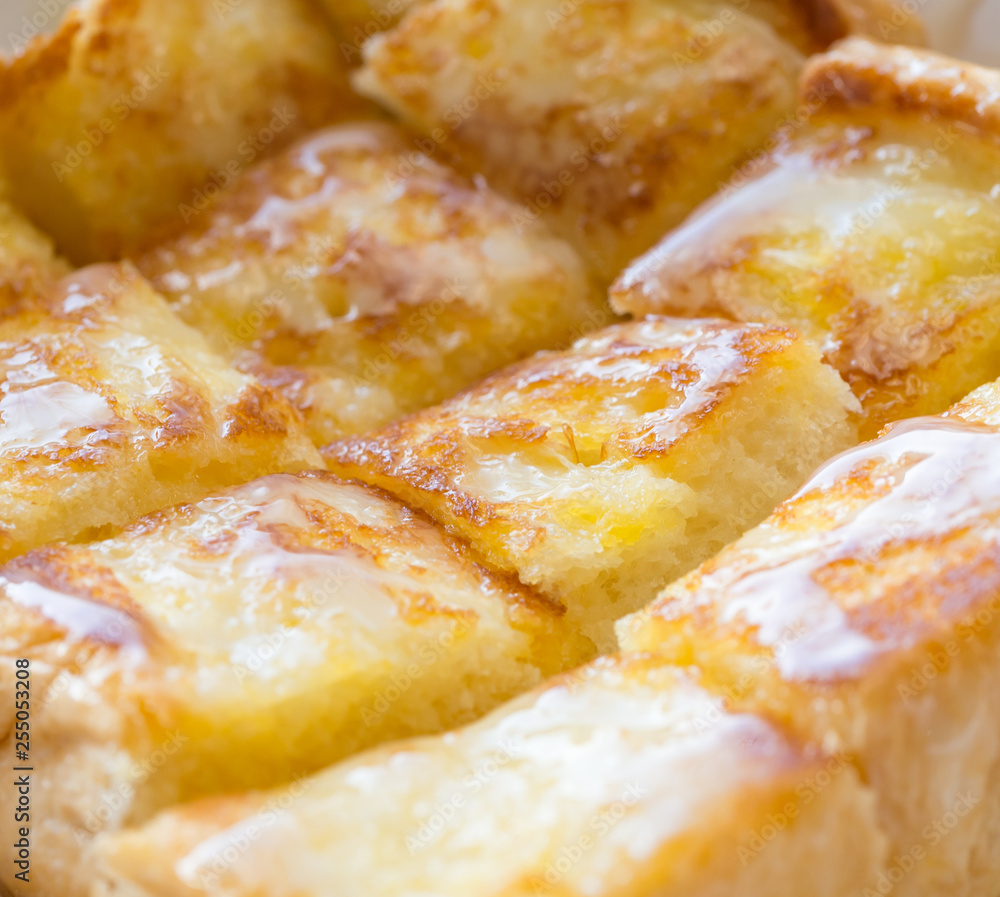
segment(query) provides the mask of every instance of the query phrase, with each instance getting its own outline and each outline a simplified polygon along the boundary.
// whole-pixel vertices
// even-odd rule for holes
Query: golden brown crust
[[[179,208],[257,158],[285,145],[303,132],[346,116],[363,114],[369,107],[349,90],[345,63],[313,0],[287,0],[276,6],[256,0],[216,4],[190,0],[172,3],[169,15],[156,0],[96,0],[72,7],[54,33],[39,35],[18,55],[0,62],[0,160],[8,171],[13,198],[58,241],[60,249],[79,264],[121,257],[178,217]]]
[[[799,484],[812,465],[853,441],[848,390],[832,370],[818,364],[818,351],[788,328],[717,321],[651,318],[601,329],[564,352],[541,353],[492,376],[441,405],[403,419],[373,434],[334,442],[323,451],[331,470],[382,486],[467,538],[494,565],[558,598],[591,637],[608,644],[611,620],[646,602],[656,589],[758,519]],[[793,463],[781,458],[784,438],[797,442]],[[785,437],[763,438],[761,428],[785,428]],[[769,405],[778,394],[795,407],[778,410]]]
[[[919,418],[893,424],[880,439],[844,453],[824,467],[770,518],[695,571],[667,588],[649,608],[620,624],[619,635],[626,649],[643,649],[700,669],[707,684],[738,708],[775,715],[812,742],[849,751],[880,798],[880,814],[896,857],[912,843],[924,844],[916,894],[936,894],[950,884],[994,881],[1000,864],[991,850],[998,819],[996,804],[982,799],[996,793],[1000,753],[993,722],[999,712],[1000,564],[996,549],[1000,523],[1000,481],[995,464],[1000,442],[996,413],[999,385],[981,388],[944,417]],[[950,813],[964,795],[963,816],[975,809],[977,821],[948,840],[921,841],[923,825]],[[989,893],[978,883],[968,893]]]
[[[881,44],[860,38],[849,38],[807,64],[800,83],[800,94],[803,99],[817,96],[826,98],[826,105],[820,107],[820,117],[827,108],[834,111],[881,110],[888,114],[915,113],[931,119],[945,119],[965,124],[990,137],[1000,138],[1000,72],[944,56],[927,50]]]
[[[608,3],[585,0],[560,10],[541,0],[526,3],[509,0],[435,0],[412,10],[395,29],[365,44],[365,65],[353,83],[394,111],[520,206],[521,220],[543,219],[574,244],[606,281],[714,190],[743,155],[765,139],[777,120],[794,106],[794,85],[803,60],[799,49],[747,7],[678,5],[638,0]]]
[[[770,152],[749,162],[726,187],[620,276],[610,293],[618,312],[691,315],[718,314],[737,320],[779,321],[796,328],[823,347],[825,359],[841,373],[865,408],[864,437],[872,437],[888,422],[912,415],[940,413],[971,389],[1000,375],[1000,275],[995,249],[1000,238],[1000,195],[998,191],[1000,75],[928,53],[853,39],[811,62],[803,83],[803,120],[774,135]]]
[[[459,725],[593,654],[593,646],[565,625],[565,610],[515,580],[487,570],[468,546],[379,490],[319,472],[265,477],[196,502],[157,512],[103,542],[45,547],[0,568],[0,669],[7,671],[13,657],[29,658],[36,681],[33,760],[49,775],[33,793],[38,874],[51,893],[83,897],[93,881],[88,848],[96,833],[141,820],[156,810],[190,797],[288,782],[371,744]],[[12,721],[1,715],[0,744],[10,737]],[[118,803],[112,816],[102,811],[109,792]],[[0,675],[0,695],[9,695],[13,680]]]
[[[473,527],[520,525],[533,534],[531,541],[543,541],[544,524],[530,522],[536,512],[495,496],[467,476],[478,455],[498,452],[541,458],[553,451],[578,465],[648,462],[667,457],[676,446],[719,409],[734,389],[772,356],[782,354],[798,337],[793,331],[778,327],[744,327],[720,321],[682,322],[652,319],[606,328],[564,353],[543,353],[497,373],[440,406],[403,419],[374,434],[335,442],[323,451],[330,468],[398,489],[453,524],[463,522]]]
[[[87,268],[42,287],[37,294],[0,312],[0,556],[7,557],[56,539],[75,537],[89,530],[126,524],[146,512],[260,474],[315,465],[318,461],[295,411],[276,392],[229,368],[196,333],[182,324],[130,265]]]
[[[515,225],[516,208],[488,189],[412,150],[413,134],[386,124],[364,123],[322,130],[248,172],[208,206],[184,210],[189,224],[171,239],[148,250],[137,264],[180,314],[240,368],[281,391],[303,415],[317,444],[380,426],[401,415],[440,401],[495,369],[540,349],[567,344],[595,319],[602,324],[609,316],[574,250],[537,224]]]

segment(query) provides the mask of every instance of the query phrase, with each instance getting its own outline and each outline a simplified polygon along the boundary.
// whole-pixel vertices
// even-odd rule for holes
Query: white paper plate
[[[930,27],[932,43],[936,49],[980,63],[1000,67],[1000,0],[895,0],[904,8],[918,7]],[[25,37],[30,37],[33,29],[45,29],[54,26],[65,9],[74,4],[75,0],[0,0],[0,46],[5,54],[24,42]]]

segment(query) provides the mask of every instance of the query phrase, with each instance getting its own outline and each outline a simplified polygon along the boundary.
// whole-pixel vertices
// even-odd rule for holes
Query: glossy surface
[[[700,615],[700,592],[711,596],[719,625],[752,628],[755,642],[774,651],[779,675],[788,680],[836,681],[861,676],[882,653],[906,649],[919,634],[929,635],[946,622],[937,604],[947,599],[947,616],[962,615],[996,590],[1000,579],[984,569],[960,591],[952,587],[947,595],[936,593],[932,582],[922,600],[911,594],[905,602],[894,597],[879,615],[870,614],[871,603],[891,597],[876,581],[880,577],[891,580],[893,593],[903,586],[895,577],[904,572],[907,556],[954,538],[954,551],[935,565],[938,569],[969,563],[968,553],[959,553],[962,537],[975,528],[974,538],[985,548],[996,535],[996,517],[1000,516],[1000,475],[994,462],[1000,447],[1000,433],[991,427],[956,419],[925,418],[901,422],[880,439],[849,451],[825,465],[778,511],[775,519],[748,535],[686,583],[687,594],[680,605],[672,599],[684,593],[669,591],[649,613],[676,620],[685,604]],[[925,576],[920,566],[912,565],[913,587]]]
[[[51,772],[34,796],[39,876],[68,895],[88,893],[88,844],[99,830],[115,829],[176,801],[214,792],[277,785],[379,741],[436,731],[468,721],[592,653],[592,646],[565,627],[563,610],[507,578],[487,573],[465,545],[377,490],[321,473],[272,476],[145,518],[115,538],[83,546],[51,545],[0,567],[0,654],[30,657],[40,687],[33,722],[35,763]],[[167,740],[182,747],[138,779],[133,772]],[[124,796],[112,818],[98,812],[105,792]],[[61,867],[85,869],[67,882]],[[119,755],[138,765],[119,768]]]
[[[492,562],[555,595],[592,627],[649,601],[657,587],[761,518],[768,508],[799,485],[809,467],[852,442],[847,390],[832,371],[818,364],[815,351],[789,330],[706,321],[653,320],[613,326],[580,341],[568,352],[542,354],[503,371],[445,404],[394,424],[370,437],[335,442],[323,452],[331,468],[378,484],[425,509],[470,540]]]
[[[760,874],[781,855],[801,894],[836,894],[848,876],[871,871],[883,843],[871,826],[870,807],[849,771],[807,808],[794,789],[825,766],[826,758],[808,758],[762,718],[728,714],[690,678],[641,657],[606,658],[505,708],[466,730],[375,751],[306,781],[290,792],[204,803],[163,815],[149,826],[108,843],[103,851],[111,867],[143,895],[187,895],[205,888],[236,897],[264,892],[275,897],[438,895],[630,895],[720,894],[725,886],[741,894],[762,894]],[[744,844],[768,811],[796,806],[795,822],[756,864]],[[854,824],[843,836],[856,852],[847,860],[830,844],[823,857],[809,841],[823,816],[830,822]],[[284,812],[268,815],[268,806],[284,806]],[[234,856],[232,844],[248,844]]]
[[[624,273],[611,292],[617,309],[636,313],[721,314],[735,319],[780,322],[796,327],[823,345],[826,359],[840,371],[866,409],[865,435],[873,436],[883,424],[902,417],[938,413],[974,387],[1000,375],[1000,265],[995,254],[1000,236],[1000,119],[994,111],[1000,92],[1000,75],[917,51],[886,48],[855,40],[810,63],[801,88],[801,100],[811,116],[805,124],[786,128],[770,156],[751,159],[723,192]]]
[[[540,349],[563,345],[610,318],[573,250],[536,224],[515,225],[514,208],[480,184],[469,182],[416,151],[416,138],[390,125],[364,124],[324,130],[247,174],[203,213],[193,215],[184,234],[148,253],[138,264],[186,320],[201,330],[243,369],[281,390],[303,412],[316,443],[370,429],[446,398],[496,368]]]
[[[417,127],[430,145],[457,158],[469,171],[479,173],[519,205],[519,220],[546,220],[575,245],[606,282],[710,195],[777,126],[795,117],[795,84],[806,53],[817,51],[850,29],[875,29],[886,11],[883,3],[792,3],[779,0],[727,3],[698,0],[629,0],[610,4],[596,0],[553,5],[549,0],[434,0],[415,9],[395,29],[368,42],[358,87]],[[848,25],[841,13],[850,5],[856,14]]]
[[[61,19],[58,27],[0,62],[0,159],[7,168],[13,200],[58,241],[59,248],[77,264],[118,258],[148,238],[150,230],[180,220],[184,206],[199,206],[239,171],[308,130],[363,111],[365,107],[348,89],[346,66],[320,12],[307,0],[219,2],[176,0],[167,8],[157,0],[92,0],[72,7],[54,2],[31,13],[34,19]]]
[[[13,306],[0,317],[0,557],[5,558],[53,540],[72,537],[109,525],[122,525],[151,510],[263,473],[317,464],[316,457],[292,409],[277,394],[229,368],[194,332],[179,322],[132,268],[100,265],[77,272],[42,289],[37,300]]]
[[[898,890],[907,897],[949,892],[971,895],[990,894],[1000,867],[991,850],[1000,815],[987,797],[997,792],[1000,757],[994,722],[999,711],[1000,665],[997,660],[1000,571],[996,549],[1000,523],[1000,476],[997,472],[999,384],[980,389],[945,417],[912,419],[892,426],[882,438],[841,455],[822,469],[764,523],[692,573],[666,589],[648,609],[619,623],[619,637],[628,650],[647,650],[701,670],[711,691],[726,696],[732,707],[782,718],[808,740],[851,752],[880,799],[880,817],[897,856],[920,843],[913,872]],[[923,829],[959,806],[962,820],[945,837],[925,839]]]

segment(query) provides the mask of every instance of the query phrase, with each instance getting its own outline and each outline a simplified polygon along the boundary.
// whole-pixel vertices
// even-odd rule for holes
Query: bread
[[[606,282],[717,189],[748,155],[763,145],[774,128],[796,116],[795,85],[806,54],[855,29],[876,30],[888,17],[889,3],[801,3],[784,0],[741,0],[737,3],[648,0],[583,0],[561,4],[545,0],[433,0],[416,6],[392,31],[373,37],[364,47],[365,64],[354,84],[420,130],[435,152],[452,154],[519,205],[519,221],[547,220],[575,245]]]
[[[971,389],[1000,375],[1000,270],[995,251],[1000,239],[1000,191],[995,173],[1000,167],[1000,74],[929,53],[853,39],[807,65],[799,96],[811,113],[802,125],[787,127],[768,156],[751,160],[723,192],[624,273],[611,292],[614,306],[625,313],[720,314],[736,319],[785,323],[823,344],[827,360],[847,379],[866,410],[862,433],[871,438],[889,420],[941,412]]]
[[[25,301],[0,312],[0,561],[46,543],[129,523],[143,513],[264,474],[316,465],[320,462],[293,409],[278,394],[224,364],[195,332],[179,321],[131,267],[106,265],[78,271],[42,290],[36,302]]]
[[[841,758],[810,755],[762,717],[727,714],[691,677],[642,656],[608,658],[501,709],[483,721],[457,733],[384,747],[281,791],[205,801],[165,813],[141,829],[105,839],[100,849],[105,871],[94,897],[178,897],[206,893],[238,897],[391,897],[424,894],[440,897],[523,897],[543,895],[606,897],[759,897],[784,892],[804,897],[841,895],[877,870],[885,844],[874,824],[871,797]]]
[[[275,475],[143,519],[117,537],[85,546],[50,545],[0,568],[0,692],[4,694],[0,745],[12,757],[14,657],[30,659],[34,696],[32,726],[34,875],[45,895],[84,897],[93,876],[88,849],[95,834],[140,822],[156,810],[192,796],[284,783],[370,744],[463,723],[592,653],[592,646],[566,629],[562,610],[509,579],[486,572],[465,545],[378,491],[323,474]],[[17,841],[12,813],[0,820],[4,845]],[[12,863],[4,862],[3,879],[13,887]]]
[[[544,353],[504,370],[436,408],[410,416],[371,435],[342,440],[323,450],[330,469],[384,487],[468,539],[491,563],[567,605],[570,615],[605,650],[612,646],[611,621],[651,601],[659,588],[754,525],[801,483],[817,463],[854,442],[853,399],[834,371],[820,363],[817,349],[785,328],[652,319],[607,327],[560,353]]]
[[[51,241],[28,222],[18,210],[0,197],[0,309],[7,307],[21,295],[33,295],[47,282],[69,273],[69,266],[55,255]]]
[[[650,608],[618,625],[626,649],[656,651],[661,657],[701,669],[706,686],[736,712],[764,713],[788,724],[802,739],[852,756],[879,799],[880,824],[891,839],[890,861],[884,877],[864,883],[879,894],[887,880],[898,897],[947,894],[968,897],[995,895],[1000,874],[1000,751],[996,723],[1000,710],[997,531],[1000,518],[1000,487],[994,462],[1000,446],[1000,383],[978,390],[943,417],[922,418],[893,425],[882,438],[845,454],[824,468],[766,522],[664,592]]]
[[[361,111],[365,105],[348,89],[346,69],[334,38],[310,0],[172,0],[88,0],[68,10],[54,33],[36,38],[20,55],[0,61],[0,166],[8,171],[13,200],[54,237],[61,250],[78,264],[118,258],[160,226],[180,218],[182,205],[196,205],[250,164],[308,130]]]
[[[514,208],[481,184],[473,184],[416,151],[413,136],[386,124],[371,123],[325,129],[246,173],[204,210],[191,209],[184,232],[145,254],[137,263],[183,318],[207,335],[217,349],[246,371],[282,391],[305,416],[310,433],[318,444],[373,428],[448,397],[498,367],[541,349],[568,344],[586,328],[592,329],[611,320],[604,298],[590,285],[583,264],[569,246],[548,234],[540,224],[514,225]]]

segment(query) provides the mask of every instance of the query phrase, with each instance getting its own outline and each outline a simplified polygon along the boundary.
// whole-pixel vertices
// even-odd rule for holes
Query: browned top
[[[797,335],[783,327],[651,318],[601,330],[564,352],[543,353],[500,372],[444,404],[403,419],[370,436],[361,436],[333,443],[323,452],[332,470],[377,483],[428,511],[468,537],[495,563],[526,576],[526,557],[533,557],[548,570],[560,569],[586,539],[622,543],[639,538],[645,521],[637,508],[660,489],[677,488],[668,472],[691,440],[755,370],[796,341]]]
[[[1000,575],[996,543],[1000,514],[1000,478],[995,461],[1000,447],[1000,432],[976,418],[974,401],[957,408],[963,417],[914,419],[894,425],[880,439],[850,451],[829,463],[761,526],[661,594],[647,610],[622,624],[620,632],[627,647],[666,650],[715,668],[740,655],[766,654],[765,670],[774,669],[786,682],[827,683],[861,678],[879,662],[902,655],[931,640],[971,642],[996,614]]]
[[[1000,137],[1000,72],[954,59],[926,50],[880,44],[861,38],[850,38],[840,43],[829,52],[813,59],[807,65],[800,83],[800,96],[804,100],[818,95],[828,100],[822,108],[836,110],[880,107],[889,112],[916,112],[930,117],[949,119],[969,125],[986,134]]]

